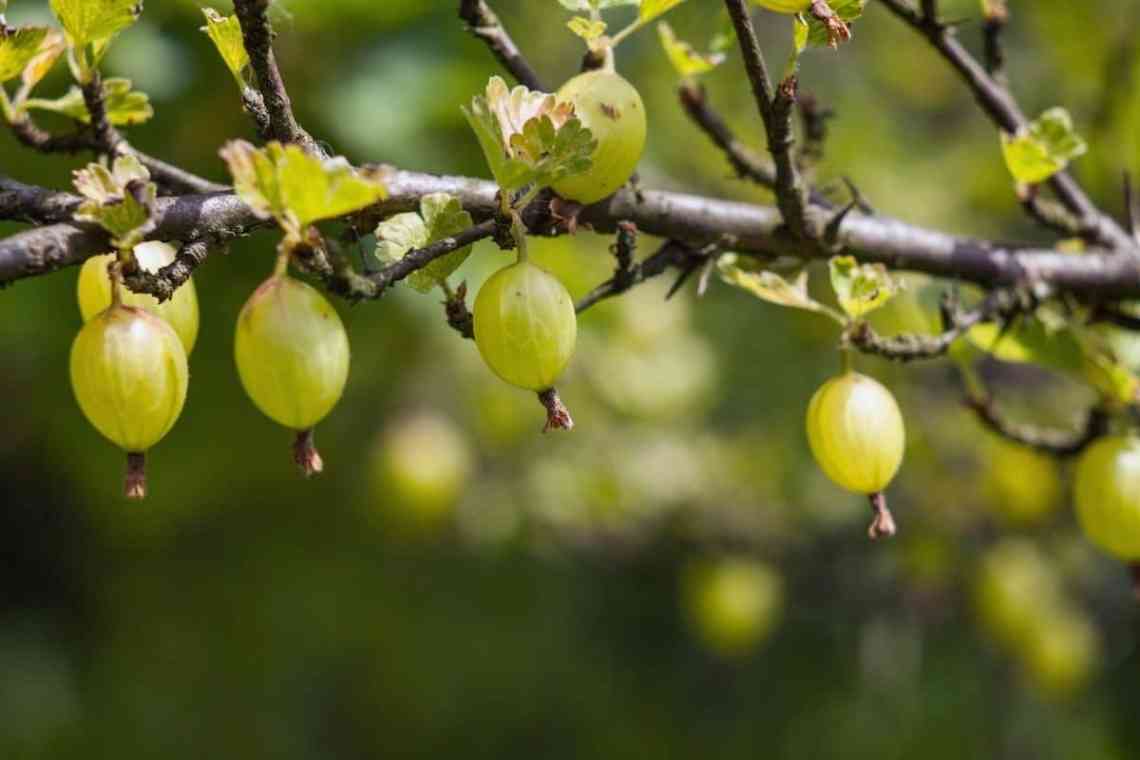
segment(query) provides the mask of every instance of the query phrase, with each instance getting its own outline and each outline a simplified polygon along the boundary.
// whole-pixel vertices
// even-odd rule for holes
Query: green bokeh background
[[[1069,511],[1065,467],[1023,458],[989,438],[960,407],[961,389],[948,362],[903,369],[865,358],[858,364],[894,389],[909,423],[907,462],[890,495],[903,533],[882,546],[865,541],[866,504],[830,485],[811,463],[801,423],[811,391],[838,368],[835,327],[824,319],[764,304],[716,282],[700,301],[689,290],[665,303],[663,281],[590,311],[581,321],[579,351],[560,388],[579,424],[574,433],[541,436],[542,410],[529,394],[503,387],[444,323],[440,297],[403,290],[357,308],[338,303],[354,349],[346,397],[316,433],[328,469],[322,478],[301,482],[288,459],[289,435],[261,416],[241,392],[231,359],[233,323],[244,299],[271,270],[274,236],[263,232],[210,259],[195,276],[203,311],[188,403],[177,427],[151,454],[151,496],[139,505],[121,500],[122,456],[81,419],[67,382],[67,350],[79,325],[74,270],[16,284],[0,293],[0,424],[0,758],[405,757],[1135,758],[1140,755],[1140,630],[1123,571],[1081,540]],[[873,1],[850,46],[808,55],[800,85],[836,111],[818,181],[831,186],[847,175],[882,212],[959,233],[1046,240],[1021,217],[993,130],[949,69]],[[424,171],[484,175],[479,150],[458,109],[498,68],[483,46],[464,32],[450,0],[282,0],[275,4],[279,55],[301,122],[343,155]],[[1140,169],[1140,67],[1133,1],[1010,0],[1009,75],[1030,114],[1063,103],[1092,147],[1074,169],[1110,210],[1120,208],[1120,171]],[[157,116],[129,134],[138,147],[220,181],[226,176],[216,150],[225,139],[252,136],[230,77],[199,28],[200,2],[149,0],[142,20],[115,43],[104,68],[150,93]],[[974,606],[980,560],[1015,535],[1039,552],[1068,619],[1095,632],[1096,647],[1071,683],[1052,682],[1023,647],[1006,643]],[[650,29],[621,48],[618,67],[640,88],[652,121],[642,184],[764,202],[765,193],[740,181],[677,106],[675,77]],[[749,652],[729,656],[702,640],[683,589],[692,562],[744,552],[782,579],[782,611]],[[574,74],[582,50],[555,0],[497,0],[494,5],[545,80],[553,85]],[[1065,425],[1093,398],[1085,387],[1034,371],[990,364],[983,369],[1015,415]],[[536,243],[537,257],[579,296],[609,275],[608,239],[587,234]],[[761,133],[736,54],[706,79],[712,101],[754,146]],[[24,181],[64,189],[77,159],[31,154],[0,132],[0,171]],[[716,0],[689,0],[669,17],[680,36],[701,44],[722,26]],[[940,292],[919,279],[880,325],[908,328]],[[758,23],[772,63],[788,54],[790,21],[763,13]],[[481,244],[459,274],[473,289],[509,256]],[[971,47],[979,41],[978,2],[944,1]],[[10,0],[11,23],[47,18],[47,2]],[[42,87],[50,95],[67,87],[62,65]],[[411,471],[436,488],[404,488]],[[1031,520],[1007,517],[1026,503]],[[1025,615],[1046,613],[1031,597]]]

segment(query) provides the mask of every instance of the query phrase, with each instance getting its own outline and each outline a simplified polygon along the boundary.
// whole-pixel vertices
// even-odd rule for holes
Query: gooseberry
[[[1140,437],[1115,435],[1102,438],[1094,443],[1082,454],[1075,471],[1074,492],[1077,515],[1083,531],[1090,541],[1117,558],[1130,562],[1140,561]]]
[[[82,412],[98,431],[128,453],[126,497],[138,499],[146,496],[145,452],[160,441],[179,417],[186,397],[188,382],[187,360],[182,342],[168,323],[139,307],[112,305],[86,323],[73,341],[70,357],[70,372],[73,391]]]
[[[625,79],[611,70],[600,69],[580,74],[566,82],[558,92],[558,100],[574,103],[576,117],[592,132],[598,144],[592,156],[592,165],[586,172],[561,179],[552,188],[564,198],[586,204],[595,203],[619,190],[632,176],[645,146],[647,126],[644,106],[637,90]]]
[[[806,424],[809,442],[814,458],[827,476],[838,485],[848,490],[870,495],[877,516],[869,531],[872,538],[894,534],[894,527],[882,493],[898,471],[905,449],[905,431],[901,413],[893,396],[882,384],[872,378],[853,371],[849,371],[828,381],[816,391],[809,405]]]
[[[683,600],[690,624],[702,642],[717,654],[728,657],[737,657],[749,653],[769,635],[779,620],[783,605],[783,584],[780,575],[766,564],[742,558],[722,558],[694,563],[686,568],[682,585]]]
[[[479,352],[490,369],[504,381],[522,388],[538,391],[548,390],[570,361],[576,341],[576,314],[570,295],[558,279],[529,262],[521,261],[498,271],[488,279],[479,292],[474,305],[474,333]]]
[[[243,387],[258,409],[277,423],[299,432],[294,447],[295,460],[307,476],[322,470],[322,462],[312,443],[312,427],[327,415],[341,397],[347,380],[350,358],[349,343],[341,320],[329,302],[314,288],[285,274],[275,274],[259,286],[244,306],[238,318],[235,339],[235,360]]]
[[[188,356],[193,349],[199,329],[199,307],[194,284],[191,278],[177,289],[168,301],[160,302],[152,295],[135,293],[125,288],[121,292],[122,304],[139,307],[167,321],[178,335]],[[106,267],[116,259],[114,252],[86,259],[80,271],[77,287],[78,302],[82,318],[85,323],[111,305],[112,289]],[[173,245],[158,241],[146,241],[134,247],[134,255],[139,266],[143,271],[152,273],[173,262],[177,253]]]

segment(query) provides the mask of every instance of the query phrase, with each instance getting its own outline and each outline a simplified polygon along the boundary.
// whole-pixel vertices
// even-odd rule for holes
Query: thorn
[[[665,300],[669,300],[678,292],[688,279],[698,267],[693,263],[686,263],[680,274],[665,296]]]
[[[851,195],[856,207],[863,213],[869,215],[875,215],[876,211],[869,203],[853,181],[847,176],[843,176],[842,180]]]
[[[825,228],[824,235],[824,241],[825,246],[833,251],[840,251],[843,247],[839,238],[840,229],[845,218],[856,206],[856,201],[851,201],[842,209],[832,216]]]

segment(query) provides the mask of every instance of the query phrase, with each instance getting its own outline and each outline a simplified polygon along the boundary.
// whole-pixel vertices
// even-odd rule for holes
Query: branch
[[[98,153],[108,156],[115,156],[119,151],[119,145],[123,139],[116,129],[111,125],[106,110],[102,78],[97,69],[89,81],[81,84],[81,90],[90,120],[89,126],[94,144]]]
[[[687,194],[645,190],[637,194],[627,189],[581,211],[579,222],[601,233],[614,233],[620,221],[632,221],[643,233],[674,241],[694,249],[723,240],[737,253],[766,257],[786,256],[801,259],[828,259],[840,248],[864,262],[879,262],[898,270],[909,270],[976,283],[987,288],[1037,286],[1101,301],[1140,297],[1140,259],[1097,248],[1078,256],[1043,248],[956,236],[889,218],[851,211],[836,234],[835,248],[820,242],[795,239],[786,228],[777,208]],[[107,250],[107,236],[98,229],[70,223],[35,228],[0,240],[0,284],[51,272]],[[224,240],[267,226],[244,203],[230,193],[158,198],[152,239],[185,241]],[[441,176],[390,169],[383,176],[390,196],[368,211],[378,216],[416,209],[423,195],[442,192],[454,195],[478,222],[493,220],[498,210],[497,187],[493,182],[463,177]],[[6,202],[7,218],[36,218],[67,202],[68,194],[33,193],[34,206]],[[560,232],[545,200],[529,206],[523,217],[532,233],[546,235]],[[0,177],[0,193],[24,186]]]
[[[681,103],[686,113],[724,153],[739,177],[750,180],[766,188],[774,188],[776,181],[775,171],[761,160],[736,138],[724,120],[708,103],[704,86],[685,79],[680,86],[678,92]]]
[[[659,275],[674,267],[684,267],[691,257],[699,254],[678,241],[668,240],[652,255],[643,261],[635,264],[598,286],[576,303],[576,312],[581,313],[603,300],[616,296],[647,280]]]
[[[292,104],[279,69],[271,43],[273,35],[267,15],[269,0],[234,0],[235,12],[242,30],[243,40],[260,92],[265,113],[268,117],[268,133],[263,136],[285,143],[296,143],[309,153],[320,156],[325,153],[312,137],[298,123],[293,113]],[[260,119],[254,119],[260,129],[265,126]],[[256,109],[247,104],[247,109],[254,113]]]
[[[169,300],[177,289],[189,279],[195,269],[202,264],[210,253],[211,242],[199,240],[182,246],[173,262],[152,273],[139,270],[124,275],[124,284],[133,292],[153,295],[159,302]]]
[[[1008,89],[989,75],[984,68],[955,37],[953,28],[941,23],[934,13],[936,3],[924,0],[924,12],[917,11],[904,0],[881,0],[882,4],[896,16],[925,37],[931,45],[957,72],[970,89],[981,108],[1000,129],[1013,134],[1029,122]],[[1080,220],[1084,238],[1109,248],[1133,249],[1137,246],[1113,219],[1099,210],[1072,176],[1067,172],[1060,172],[1049,179],[1049,184],[1063,205]]]
[[[1040,428],[1032,425],[1010,421],[1001,414],[992,398],[971,398],[966,402],[984,426],[1001,436],[1014,442],[1056,457],[1071,457],[1079,454],[1098,438],[1106,434],[1108,429],[1108,416],[1101,408],[1095,408],[1089,411],[1082,426],[1077,431],[1064,431]]]
[[[798,238],[814,237],[808,228],[805,210],[807,203],[807,190],[797,170],[792,154],[792,109],[795,102],[797,82],[794,75],[787,78],[773,91],[767,68],[752,22],[750,12],[745,0],[724,0],[734,26],[755,100],[765,127],[769,151],[773,156],[776,172],[775,190],[780,211],[793,235]]]
[[[484,0],[460,0],[459,16],[467,25],[470,32],[485,43],[499,62],[508,70],[517,81],[532,90],[546,91],[537,74],[515,44],[497,17]]]

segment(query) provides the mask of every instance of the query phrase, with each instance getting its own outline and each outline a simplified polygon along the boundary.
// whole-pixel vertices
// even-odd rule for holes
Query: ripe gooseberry
[[[783,606],[783,583],[779,573],[763,563],[741,558],[724,558],[696,563],[686,568],[683,578],[683,599],[690,624],[703,643],[717,654],[728,657],[742,656],[750,652],[768,636],[779,620]]]
[[[176,290],[168,301],[160,302],[150,294],[139,294],[123,288],[121,298],[123,305],[139,307],[167,321],[178,335],[188,356],[194,347],[199,328],[199,307],[194,284],[191,278]],[[106,267],[117,259],[114,252],[89,258],[83,265],[78,278],[77,293],[80,312],[85,323],[112,304],[112,288]],[[173,245],[158,241],[146,241],[134,247],[134,255],[139,266],[143,271],[152,273],[173,262],[177,253]]]
[[[515,386],[540,392],[550,389],[571,358],[576,340],[576,313],[569,293],[557,278],[527,261],[520,261],[498,271],[486,281],[475,300],[473,317],[475,340],[482,357],[491,370],[503,380]]]
[[[1077,515],[1083,531],[1090,541],[1116,558],[1133,563],[1140,561],[1140,437],[1115,435],[1102,438],[1094,443],[1082,454],[1075,471],[1074,492]]]
[[[235,360],[243,387],[258,409],[277,423],[298,432],[294,447],[294,458],[303,473],[309,476],[321,471],[323,464],[312,442],[312,427],[330,412],[342,395],[348,376],[350,357],[348,338],[340,318],[329,302],[314,288],[281,272],[274,275],[261,284],[245,304],[238,318],[235,339]]]
[[[852,370],[829,380],[815,392],[808,407],[806,425],[809,442],[814,458],[827,476],[838,485],[848,490],[870,495],[876,515],[868,533],[873,539],[885,535],[893,535],[895,528],[882,493],[898,471],[905,449],[905,431],[901,413],[893,396],[882,384],[872,378]]]
[[[600,69],[580,74],[566,82],[558,92],[558,100],[574,103],[576,117],[592,132],[598,144],[592,156],[592,165],[586,172],[561,179],[551,187],[564,198],[586,204],[594,203],[611,195],[623,186],[632,176],[645,146],[647,127],[644,105],[638,92],[629,82],[612,70]]]
[[[187,394],[188,374],[186,355],[180,339],[168,323],[140,308],[118,304],[105,310],[86,323],[73,342],[70,355],[70,374],[74,394],[84,415],[99,432],[129,454],[125,493],[128,498],[140,499],[146,496],[145,452],[160,441],[179,418]]]

